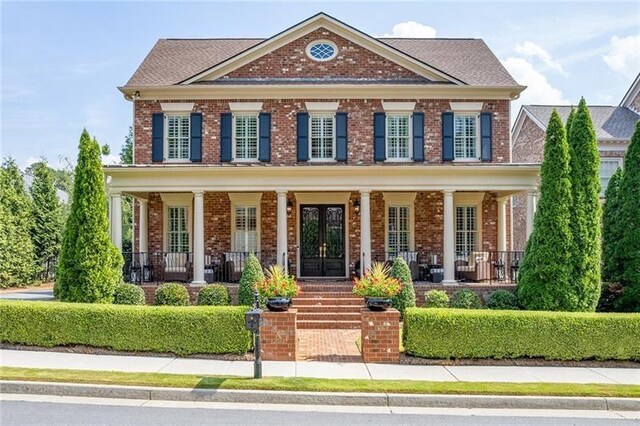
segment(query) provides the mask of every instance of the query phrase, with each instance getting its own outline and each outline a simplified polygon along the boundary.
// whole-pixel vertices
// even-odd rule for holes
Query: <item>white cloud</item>
[[[611,39],[609,52],[602,56],[604,62],[608,65],[610,69],[630,79],[634,78],[640,70],[640,35],[621,38],[614,35]]]
[[[435,38],[437,33],[435,28],[412,21],[408,21],[394,25],[391,33],[386,33],[380,37],[421,38]]]
[[[560,63],[552,58],[551,54],[541,46],[530,41],[525,41],[524,43],[516,45],[515,51],[518,53],[528,57],[529,59],[536,58],[543,62],[547,67],[556,71],[563,75],[563,76],[568,77],[568,73],[565,71]]]

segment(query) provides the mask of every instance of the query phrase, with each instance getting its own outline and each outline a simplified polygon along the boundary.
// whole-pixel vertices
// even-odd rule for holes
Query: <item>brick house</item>
[[[525,88],[514,81],[482,39],[377,39],[322,13],[266,39],[160,39],[125,86],[119,88],[134,109],[134,165],[107,166],[113,241],[121,248],[121,196],[134,196],[134,253],[126,255],[130,280],[181,280],[198,284],[214,281],[237,281],[247,252],[257,252],[263,264],[284,263],[298,278],[347,278],[360,273],[373,261],[402,256],[409,262],[416,280],[440,282],[510,280],[509,267],[517,264],[511,241],[510,197],[523,192],[533,198],[540,166],[511,162],[509,103]]]
[[[621,102],[618,106],[593,106],[589,107],[596,134],[600,159],[601,197],[605,198],[604,193],[611,177],[618,167],[622,167],[625,154],[635,129],[636,123],[640,118],[640,73],[634,81]],[[513,161],[521,163],[542,163],[546,126],[554,108],[565,123],[572,106],[536,105],[522,105],[513,127],[512,136],[513,146],[512,151]],[[513,247],[517,250],[523,250],[526,242],[526,197],[519,195],[513,197],[512,202],[514,228],[513,237]]]

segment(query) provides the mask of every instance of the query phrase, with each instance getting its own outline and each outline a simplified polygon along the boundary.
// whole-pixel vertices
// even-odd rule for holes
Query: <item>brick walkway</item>
[[[351,362],[362,362],[362,357],[355,342],[361,335],[361,330],[345,329],[326,329],[322,330],[306,329],[297,329],[298,341],[298,354],[297,359],[301,361]]]

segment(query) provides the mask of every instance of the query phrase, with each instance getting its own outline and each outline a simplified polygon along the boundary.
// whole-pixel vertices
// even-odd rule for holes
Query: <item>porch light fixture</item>
[[[358,215],[360,214],[360,203],[358,199],[354,200],[353,205],[355,214]]]
[[[286,208],[287,214],[287,216],[291,216],[293,209],[293,204],[290,199],[289,201],[288,199]]]

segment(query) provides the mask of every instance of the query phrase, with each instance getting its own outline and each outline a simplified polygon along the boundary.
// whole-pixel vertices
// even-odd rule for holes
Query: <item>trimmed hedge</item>
[[[487,298],[486,303],[487,308],[495,310],[519,310],[520,306],[519,301],[517,295],[507,290],[497,290],[489,294]]]
[[[441,290],[430,290],[425,293],[425,300],[424,307],[429,308],[446,308],[449,306],[450,300],[446,292]]]
[[[251,348],[251,336],[244,326],[244,313],[248,307],[166,307],[88,304],[52,302],[1,301],[0,306],[0,342],[50,347],[76,344],[122,351],[147,351],[182,355],[197,354],[244,353]]]
[[[155,292],[155,305],[164,306],[188,306],[190,303],[190,299],[188,291],[184,285],[177,283],[167,283],[159,285]]]
[[[482,308],[482,302],[480,298],[473,290],[469,289],[463,289],[454,293],[450,300],[450,305],[452,308],[467,309],[478,309]]]
[[[507,358],[540,357],[552,360],[612,359],[625,360],[640,360],[640,314],[569,313],[565,312],[469,310],[410,308],[405,313],[403,338],[406,353],[420,357],[441,359],[462,358]]]
[[[120,305],[145,305],[146,303],[145,295],[143,289],[136,285],[132,284],[127,284],[121,283],[116,285],[114,292],[114,298],[113,303]]]
[[[201,306],[228,306],[230,303],[230,299],[228,289],[224,285],[218,284],[211,284],[205,286],[199,291],[197,300],[197,304]]]

